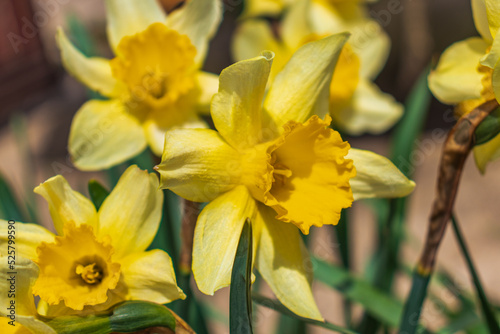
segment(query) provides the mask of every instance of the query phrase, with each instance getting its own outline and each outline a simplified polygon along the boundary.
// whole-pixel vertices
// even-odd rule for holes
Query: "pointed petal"
[[[4,220],[0,220],[0,250],[8,250],[9,239],[14,240],[15,244],[16,255],[33,260],[37,260],[37,248],[41,242],[45,242],[50,243],[54,242],[55,238],[54,234],[38,224],[19,223],[21,222],[9,223]],[[14,227],[9,228],[12,224]]]
[[[313,30],[307,14],[310,10],[309,6],[310,4],[310,0],[300,0],[294,2],[286,12],[283,19],[281,35],[285,44],[290,48],[295,50],[300,47],[303,42],[314,32]]]
[[[116,100],[105,101],[97,100],[90,100],[81,107],[74,117],[71,127],[68,148],[74,164],[81,170],[96,170],[105,169],[130,159],[144,150],[146,146],[146,139],[142,128],[137,119],[126,112],[125,106]]]
[[[493,40],[488,24],[488,21],[485,0],[471,0],[471,4],[473,16],[474,21],[476,29],[482,37],[486,42],[491,43]]]
[[[128,168],[123,174],[113,190],[104,201],[99,211],[99,228],[98,235],[102,237],[108,235],[111,237],[113,246],[115,251],[115,257],[119,258],[131,253],[144,251],[151,243],[158,229],[162,214],[163,194],[159,188],[157,176],[155,174],[144,171],[133,165]]]
[[[333,35],[320,40],[308,43],[297,50],[285,67],[277,76],[269,91],[264,103],[264,108],[278,127],[291,120],[302,123],[315,114],[322,118],[329,112],[329,90],[334,68],[337,62],[339,54],[349,35],[348,33],[342,33]]]
[[[106,0],[107,20],[107,28],[108,40],[113,50],[115,50],[120,41],[124,36],[133,35],[144,30],[154,22],[166,23],[166,16],[163,10],[157,0],[143,0],[139,1],[131,0]]]
[[[199,111],[205,114],[210,114],[210,106],[213,96],[218,92],[219,84],[219,78],[216,74],[208,73],[210,72],[198,71],[197,76],[198,84],[201,90],[201,95],[199,98],[197,107]]]
[[[212,100],[211,111],[212,118],[216,128],[223,138],[233,147],[237,149],[251,147],[257,143],[262,135],[261,130],[262,125],[261,120],[261,106],[274,54],[271,52],[263,52],[261,56],[238,62],[228,67],[221,72],[219,79],[219,91]]]
[[[478,72],[479,59],[484,55],[488,46],[481,38],[473,37],[453,44],[445,50],[440,59],[437,68],[431,72],[428,79],[429,83],[429,87],[434,95],[443,103],[452,104],[458,103],[470,99],[475,99],[481,97],[482,83],[481,85],[482,74]]]
[[[497,33],[500,28],[500,3],[496,0],[484,0],[485,2],[486,11],[489,29],[493,39],[495,39]]]
[[[312,293],[311,283],[313,274],[308,253],[306,248],[301,239],[298,228],[291,224],[282,222],[274,219],[275,213],[272,209],[263,205],[259,205],[259,214],[257,219],[262,220],[262,230],[256,258],[256,267],[265,280],[269,285],[276,296],[284,305],[297,315],[304,317],[324,321],[318,309]]]
[[[15,310],[18,315],[30,316],[37,315],[32,288],[37,278],[38,278],[39,270],[38,266],[31,260],[18,256],[15,262],[15,272],[17,273],[15,276],[15,302],[16,300]],[[9,262],[13,257],[2,256],[0,259],[0,291],[3,292],[0,298],[0,314],[5,316],[6,311],[10,305],[10,300],[14,299],[8,297],[8,291],[11,290],[11,284],[10,280],[13,271],[9,267]]]
[[[128,256],[121,261],[122,264],[121,269],[123,277],[123,281],[127,287],[127,294],[126,299],[139,300],[144,300],[162,304],[169,303],[177,299],[185,299],[185,295],[177,285],[171,258],[167,253],[162,250],[155,249],[147,252],[134,253]]]
[[[332,115],[341,128],[350,134],[358,135],[367,132],[374,134],[379,134],[389,129],[399,120],[403,113],[403,106],[395,101],[393,97],[380,91],[376,85],[366,80],[361,80],[353,96],[352,105],[348,108],[340,111]]]
[[[239,182],[239,171],[234,167],[238,165],[238,152],[225,142],[216,131],[207,129],[179,129],[166,132],[165,145],[161,163],[157,167],[160,177],[160,184],[162,188],[170,189],[180,196],[189,200],[199,202],[207,202],[213,200],[222,193],[234,188]]]
[[[69,40],[62,29],[59,27],[56,37],[57,43],[61,53],[62,64],[68,72],[78,80],[91,89],[96,91],[105,96],[112,97],[116,97],[123,93],[125,86],[120,82],[115,79],[112,75],[109,60],[103,58],[95,57],[88,58],[79,51]]]
[[[244,186],[238,186],[232,190],[218,197],[207,205],[202,211],[198,219],[195,230],[193,249],[193,272],[195,280],[199,288],[203,293],[211,295],[217,290],[230,284],[231,272],[238,243],[245,220],[248,218],[252,221],[255,215],[256,209],[256,203]]]
[[[349,40],[349,42],[355,53],[361,60],[360,76],[371,80],[375,79],[383,68],[389,55],[390,49],[390,39],[387,34],[375,20],[363,20],[363,22],[348,31],[352,31],[352,35]]]
[[[486,143],[481,145],[475,146],[473,151],[476,164],[481,173],[483,174],[485,173],[487,164],[499,158],[500,156],[500,135],[498,135]]]
[[[87,224],[91,226],[95,229],[98,223],[95,208],[91,201],[77,191],[72,190],[65,178],[61,175],[57,175],[42,183],[34,189],[34,192],[42,196],[47,201],[54,226],[59,235],[63,235],[63,225],[69,222],[73,222],[78,226],[82,224]]]
[[[414,182],[406,178],[392,162],[386,158],[370,151],[355,149],[351,149],[346,157],[348,159],[352,159],[356,168],[357,175],[349,181],[353,192],[354,199],[357,200],[367,198],[381,197],[386,198],[403,197],[409,195],[413,190],[415,186]]]
[[[181,8],[173,12],[168,19],[168,26],[189,37],[192,43],[197,48],[197,54],[195,60],[196,63],[201,65],[205,58],[208,47],[208,43],[215,33],[220,23],[222,16],[222,3],[218,0],[188,0]]]

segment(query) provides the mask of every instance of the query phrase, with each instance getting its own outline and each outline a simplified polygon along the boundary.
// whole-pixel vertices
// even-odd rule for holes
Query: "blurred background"
[[[89,179],[96,178],[109,185],[105,173],[82,173],[72,166],[67,151],[67,142],[71,121],[76,111],[92,94],[63,70],[54,38],[57,26],[62,26],[86,55],[113,56],[106,41],[104,4],[102,0],[0,0],[0,173],[14,190],[16,196],[26,204],[27,210],[35,208],[41,213],[37,218],[42,225],[52,226],[45,203],[33,195],[32,188],[55,174],[63,174],[74,188],[87,195],[86,185]],[[399,102],[404,102],[412,86],[421,73],[431,64],[435,64],[441,52],[452,43],[477,34],[473,23],[469,0],[402,0],[403,11],[396,15],[384,16],[389,1],[381,0],[369,6],[370,15],[378,20],[391,37],[392,47],[388,62],[376,81],[383,91],[392,94]],[[496,304],[500,303],[498,280],[500,264],[500,206],[497,198],[500,187],[500,164],[492,162],[485,175],[480,175],[471,157],[467,163],[457,199],[456,210],[488,295]],[[454,124],[453,109],[433,99],[426,117],[425,130],[412,157],[415,166],[414,179],[418,185],[410,200],[408,227],[408,241],[402,251],[405,262],[412,267],[419,255],[426,231],[431,204],[434,196],[440,152],[447,130]],[[353,250],[353,270],[359,273],[365,268],[373,250],[376,225],[373,213],[365,203],[356,203],[352,210],[350,226]],[[232,63],[229,46],[238,17],[244,5],[243,0],[226,0],[224,19],[212,43],[204,68],[208,72],[218,73]],[[470,278],[453,236],[449,232],[439,252],[438,266],[450,271],[464,291],[471,291]],[[326,319],[336,323],[342,323],[342,300],[340,294],[317,283],[315,288],[320,308]],[[381,136],[347,137],[353,147],[368,149],[386,155],[390,148],[391,131]],[[315,241],[312,251],[334,263],[339,261],[335,248],[340,245],[322,230],[313,231]],[[428,305],[421,319],[432,329],[441,326],[440,310]],[[213,298],[204,299],[209,304],[215,303],[224,314],[228,313],[228,291],[224,289]],[[258,322],[257,332],[266,332],[273,326],[274,312],[262,311],[264,321]],[[409,288],[408,277],[398,277],[397,293],[401,300],[407,295]],[[229,330],[221,321],[213,324],[213,333],[224,333]],[[162,1],[168,10],[172,7],[173,1]],[[445,291],[437,292],[446,301]],[[327,332],[315,328],[314,333]]]

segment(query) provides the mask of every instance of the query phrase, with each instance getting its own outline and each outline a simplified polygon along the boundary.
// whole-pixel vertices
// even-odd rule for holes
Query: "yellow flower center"
[[[113,249],[108,240],[99,241],[95,236],[91,227],[84,224],[77,227],[73,224],[66,224],[64,231],[64,236],[57,236],[55,243],[42,243],[37,249],[40,274],[33,288],[33,292],[50,305],[56,305],[63,300],[67,307],[77,310],[81,310],[88,305],[94,306],[106,302],[108,298],[108,291],[116,288],[120,277],[120,265],[112,262]]]
[[[493,69],[479,64],[478,67],[478,72],[482,74],[481,83],[482,83],[481,98],[477,99],[466,100],[460,103],[456,106],[455,111],[457,118],[458,118],[470,112],[477,107],[483,103],[487,101],[495,99],[495,96],[492,84],[492,79]]]
[[[337,132],[328,127],[332,119],[328,115],[324,121],[314,115],[304,124],[291,121],[284,125],[285,130],[282,135],[271,143],[265,145],[267,149],[264,154],[254,154],[256,165],[261,165],[264,160],[268,167],[255,168],[261,171],[268,170],[258,181],[252,183],[252,178],[245,180],[254,198],[273,208],[277,213],[276,218],[282,221],[292,223],[301,229],[304,234],[308,234],[311,226],[321,226],[325,224],[337,224],[342,209],[351,206],[353,199],[349,179],[355,176],[355,169],[351,160],[345,159],[350,147],[348,143],[343,141]],[[256,152],[262,151],[257,147]]]
[[[111,60],[112,73],[115,78],[125,83],[128,88],[128,95],[124,97],[128,110],[142,122],[147,118],[153,118],[156,123],[165,126],[169,126],[181,122],[190,115],[189,110],[194,109],[194,102],[200,92],[196,79],[196,68],[194,60],[196,53],[196,49],[186,35],[181,35],[177,32],[160,23],[154,23],[145,30],[137,34],[123,37],[117,48],[117,57]]]

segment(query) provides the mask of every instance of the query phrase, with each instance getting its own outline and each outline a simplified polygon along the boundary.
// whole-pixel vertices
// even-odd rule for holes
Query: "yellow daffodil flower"
[[[255,266],[281,302],[298,315],[315,319],[322,319],[313,297],[311,289],[312,273],[307,268],[308,254],[298,231],[308,234],[310,227],[338,223],[341,209],[349,207],[354,199],[378,196],[405,196],[413,190],[414,184],[386,159],[371,152],[353,149],[329,126],[331,119],[328,115],[329,86],[337,59],[348,34],[339,34],[308,43],[301,47],[277,75],[264,98],[273,58],[272,52],[266,51],[258,57],[238,62],[222,71],[219,80],[219,91],[212,100],[211,115],[217,131],[208,129],[180,129],[167,132],[161,164],[156,167],[161,177],[161,187],[166,188],[191,201],[210,202],[200,213],[195,230],[193,256],[193,269],[194,277],[201,291],[208,294],[230,284],[231,269],[242,228],[247,217],[251,219],[253,225]]]
[[[142,151],[149,145],[154,153],[161,155],[165,130],[174,127],[207,127],[199,117],[199,112],[208,112],[210,99],[217,90],[217,76],[200,70],[208,48],[208,41],[214,34],[221,18],[221,4],[219,0],[189,0],[179,9],[167,16],[156,0],[106,0],[108,40],[116,56],[112,60],[96,57],[87,58],[71,44],[61,28],[58,32],[57,39],[64,67],[75,77],[90,88],[109,98],[109,100],[92,100],[84,104],[76,114],[72,124],[69,139],[69,151],[74,164],[81,170],[95,170],[104,169],[130,159]]]
[[[392,127],[402,114],[403,108],[393,97],[380,91],[372,81],[382,69],[388,55],[390,41],[377,22],[360,14],[353,15],[350,10],[340,10],[319,1],[309,0],[297,0],[288,8],[281,25],[281,35],[279,39],[275,36],[268,21],[260,19],[251,19],[244,21],[236,32],[233,52],[237,60],[247,59],[256,55],[263,49],[272,50],[276,55],[270,78],[271,82],[297,49],[305,43],[336,33],[347,31],[352,32],[352,36],[341,52],[330,87],[330,113],[333,119],[334,127],[354,135],[366,132],[381,133]],[[347,3],[358,6],[357,2],[347,1]]]
[[[5,334],[56,334],[56,331],[42,321],[38,319],[38,314],[36,308],[32,289],[39,274],[39,268],[33,261],[16,255],[14,270],[8,266],[9,258],[6,256],[0,256],[0,290],[2,293],[0,296],[0,333]],[[1,251],[8,249],[5,246]],[[13,290],[12,294],[8,292]]]
[[[91,201],[76,191],[72,190],[66,180],[60,175],[53,177],[35,188],[35,192],[47,200],[57,236],[39,225],[16,223],[16,247],[18,255],[33,260],[39,267],[40,273],[32,288],[34,294],[40,296],[39,311],[41,315],[54,316],[68,314],[86,314],[107,309],[120,301],[133,299],[150,301],[160,303],[167,303],[186,296],[177,286],[171,259],[168,254],[161,250],[146,251],[157,232],[162,215],[163,193],[158,188],[158,180],[156,176],[141,170],[135,166],[131,166],[124,173],[116,186],[97,212]],[[0,237],[1,249],[7,248],[7,222],[1,220]]]
[[[498,32],[500,25],[500,2],[491,0],[471,0],[475,26],[481,37],[473,37],[455,43],[448,47],[442,55],[437,66],[430,74],[428,79],[429,87],[438,100],[446,104],[457,105],[456,110],[459,115],[467,113],[486,101],[494,99],[500,100],[500,65],[498,61],[500,57],[500,38]],[[487,163],[500,157],[500,134],[488,142],[474,148],[474,157],[479,170],[484,174]]]

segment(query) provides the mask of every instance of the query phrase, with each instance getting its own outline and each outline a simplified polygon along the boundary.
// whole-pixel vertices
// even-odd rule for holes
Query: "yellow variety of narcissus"
[[[200,290],[208,295],[230,283],[231,271],[238,242],[244,222],[248,217],[253,222],[255,266],[282,303],[296,314],[307,318],[322,319],[311,292],[312,271],[307,270],[308,254],[299,232],[308,234],[310,227],[337,223],[342,209],[349,207],[354,199],[379,196],[395,197],[408,195],[414,189],[414,183],[408,179],[388,160],[372,152],[353,149],[330,127],[328,95],[334,67],[348,36],[344,33],[313,41],[299,48],[274,79],[267,93],[266,88],[272,68],[274,53],[266,51],[258,57],[238,62],[222,71],[219,80],[219,91],[212,100],[211,114],[216,130],[204,129],[183,129],[167,131],[162,162],[156,167],[161,177],[160,185],[189,200],[209,203],[201,212],[196,225],[193,250],[193,274]]]
[[[135,156],[149,146],[156,155],[161,155],[165,130],[174,127],[207,127],[198,114],[208,111],[209,101],[217,89],[217,76],[201,70],[210,39],[219,25],[221,14],[221,4],[219,0],[189,0],[179,9],[167,16],[156,0],[106,0],[108,41],[116,55],[112,60],[96,57],[87,58],[71,44],[61,28],[57,37],[64,67],[81,82],[109,99],[105,100],[91,100],[84,104],[76,114],[71,127],[68,149],[75,165],[81,170],[97,170],[109,168]]]
[[[457,105],[456,110],[459,115],[469,112],[476,107],[489,100],[496,99],[500,101],[500,65],[498,61],[500,57],[500,35],[497,31],[500,27],[500,2],[492,0],[471,0],[475,26],[481,37],[473,37],[455,43],[448,47],[442,55],[437,66],[429,75],[429,87],[435,96],[443,103]],[[500,134],[485,144],[474,147],[474,157],[479,170],[484,173],[487,163],[500,157]]]
[[[38,312],[44,316],[75,315],[91,314],[105,310],[122,300],[143,300],[161,303],[167,303],[186,296],[177,285],[171,259],[167,253],[158,249],[146,251],[157,233],[162,215],[163,193],[159,188],[157,176],[142,170],[135,166],[130,166],[124,173],[113,190],[97,211],[89,199],[71,189],[66,180],[60,175],[51,178],[35,188],[35,192],[43,196],[48,204],[57,235],[38,225],[32,224],[16,223],[16,247],[18,255],[31,261],[36,264],[37,277],[33,276],[30,288],[33,294],[39,296]],[[2,249],[7,249],[8,238],[7,221],[0,221],[0,245]],[[1,306],[7,302],[7,294],[0,295]]]
[[[269,21],[257,18],[245,19],[236,31],[233,46],[233,53],[237,60],[247,59],[256,55],[265,48],[275,53],[275,61],[270,77],[271,82],[297,49],[305,43],[336,33],[347,31],[352,34],[350,41],[344,46],[335,69],[330,87],[330,114],[333,119],[334,127],[350,134],[360,134],[365,132],[378,133],[386,131],[398,121],[404,109],[391,95],[383,93],[372,81],[383,67],[387,58],[390,44],[388,38],[378,23],[364,14],[358,1],[341,1],[332,3],[314,0],[296,0],[287,5],[277,35]],[[261,1],[265,3],[277,3],[274,1]],[[255,0],[251,3],[261,3]]]

